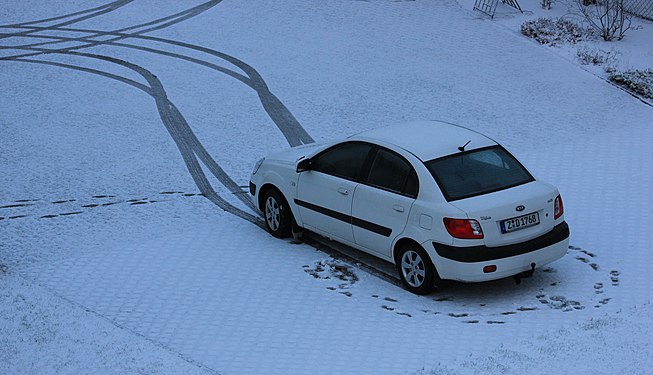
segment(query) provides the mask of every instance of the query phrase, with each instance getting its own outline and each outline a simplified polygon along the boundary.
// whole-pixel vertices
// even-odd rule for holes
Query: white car
[[[364,132],[340,141],[296,147],[267,156],[256,164],[250,182],[250,191],[256,204],[263,212],[268,231],[275,237],[286,237],[304,228],[396,264],[401,281],[410,292],[428,294],[443,279],[476,282],[532,273],[535,268],[559,259],[565,254],[568,246],[569,228],[564,220],[562,200],[556,187],[536,179],[507,151],[495,141],[472,130],[440,121],[426,121],[382,128]]]

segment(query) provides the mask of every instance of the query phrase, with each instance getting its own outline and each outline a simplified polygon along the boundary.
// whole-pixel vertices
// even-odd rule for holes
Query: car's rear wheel
[[[268,232],[273,236],[279,238],[285,238],[290,236],[292,228],[292,214],[287,202],[279,191],[274,188],[270,188],[265,192],[263,202],[263,210],[265,218],[265,222]]]
[[[398,257],[398,262],[397,266],[401,280],[407,290],[419,295],[428,294],[434,290],[434,282],[436,277],[435,269],[426,251],[419,245],[415,243],[408,243],[401,247]]]

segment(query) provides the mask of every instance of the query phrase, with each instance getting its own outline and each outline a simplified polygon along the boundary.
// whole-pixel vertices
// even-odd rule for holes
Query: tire
[[[408,243],[401,247],[398,256],[397,269],[402,282],[405,288],[409,291],[416,294],[421,295],[427,294],[431,292],[435,289],[435,281],[439,279],[430,258],[424,249],[419,245],[415,243]]]
[[[276,238],[288,238],[291,234],[293,218],[287,202],[279,191],[273,187],[265,191],[263,199],[263,205],[262,209],[264,216],[266,227],[269,233]]]

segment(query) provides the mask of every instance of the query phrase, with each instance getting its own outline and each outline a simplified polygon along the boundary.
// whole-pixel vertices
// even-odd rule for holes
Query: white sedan
[[[304,228],[396,264],[401,281],[410,292],[428,294],[443,279],[476,282],[532,273],[535,268],[559,259],[565,254],[568,245],[569,229],[564,219],[562,200],[556,188],[535,178],[503,147],[488,137],[466,128],[438,121],[427,121],[371,130],[330,144],[300,146],[270,155],[258,162],[251,177],[250,188],[254,201],[263,213],[268,231],[275,237],[286,237]]]

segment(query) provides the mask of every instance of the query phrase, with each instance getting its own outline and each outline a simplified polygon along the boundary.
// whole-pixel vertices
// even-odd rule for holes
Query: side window
[[[380,149],[377,153],[371,167],[367,182],[370,185],[394,192],[416,198],[418,190],[418,181],[416,173],[410,164],[396,154],[386,150]]]
[[[419,185],[417,175],[415,171],[411,168],[411,172],[408,177],[403,193],[408,196],[415,198],[417,197],[419,189]]]
[[[363,143],[358,143],[352,142],[339,145],[326,151],[318,156],[314,162],[313,170],[320,172],[351,180],[356,180],[371,149],[370,145]]]

